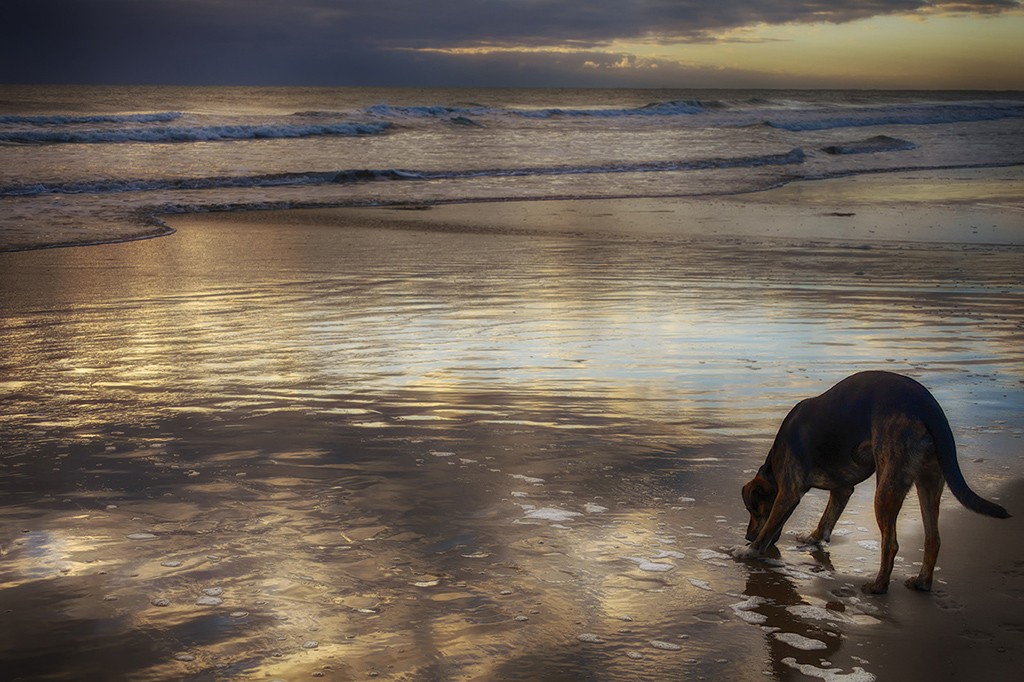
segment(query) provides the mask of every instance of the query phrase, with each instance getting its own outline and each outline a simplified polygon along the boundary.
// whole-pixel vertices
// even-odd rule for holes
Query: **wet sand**
[[[325,210],[174,218],[177,235],[143,242],[0,255],[0,325],[5,343],[0,480],[0,664],[11,679],[665,680],[670,679],[1001,679],[1024,663],[1024,550],[1019,541],[1023,516],[1024,295],[1019,197],[975,174],[939,178],[959,200],[939,205],[924,195],[878,197],[868,180],[832,181],[727,200],[651,200],[514,203],[407,210]],[[793,535],[814,525],[826,497],[810,493],[790,523],[774,561],[736,562],[725,553],[741,541],[746,519],[737,491],[760,463],[787,408],[855,370],[880,367],[910,373],[931,387],[951,418],[966,477],[977,492],[1003,503],[1016,517],[1002,522],[967,513],[946,493],[936,591],[914,594],[896,582],[886,597],[865,597],[858,591],[878,567],[870,481],[859,487],[827,553],[800,549]],[[901,516],[898,581],[921,557],[920,515],[911,496]]]

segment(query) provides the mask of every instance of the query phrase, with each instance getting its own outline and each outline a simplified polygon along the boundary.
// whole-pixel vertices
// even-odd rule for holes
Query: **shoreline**
[[[800,225],[801,232],[816,232],[822,223],[857,216],[848,207],[897,214],[911,207],[929,206],[932,215],[917,215],[910,229],[911,239],[894,239],[863,230],[859,235],[848,229],[838,230],[841,238],[883,242],[898,241],[981,243],[994,247],[1024,245],[1024,216],[1024,165],[859,172],[824,178],[798,178],[766,189],[727,195],[507,198],[381,205],[270,206],[258,209],[196,211],[179,213],[145,212],[139,220],[155,227],[146,231],[95,230],[80,240],[61,234],[45,240],[29,228],[0,230],[0,253],[17,253],[40,250],[119,244],[174,235],[173,223],[231,219],[224,216],[321,211],[382,213],[443,211],[456,214],[456,221],[466,222],[465,213],[471,213],[474,231],[486,230],[475,214],[481,206],[528,205],[541,207],[561,204],[614,202],[666,204],[687,207],[690,211],[715,207],[725,214],[717,219],[705,217],[713,234],[729,237],[751,236],[750,231],[728,234],[721,231],[725,226],[735,227],[735,212],[743,212],[751,206],[775,207],[774,220],[802,221],[815,220],[815,226]],[[921,223],[948,217],[950,210],[996,221],[986,232],[964,230],[965,224],[951,234],[929,233]],[[842,223],[863,223],[871,217],[863,216]],[[775,231],[775,237],[794,227],[789,224]],[[828,234],[836,233],[835,226],[825,228]],[[437,222],[401,220],[393,222]],[[895,183],[891,176],[901,176]]]

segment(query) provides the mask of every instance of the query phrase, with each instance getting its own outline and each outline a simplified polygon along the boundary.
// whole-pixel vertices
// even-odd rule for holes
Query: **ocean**
[[[291,207],[405,204],[552,198],[726,195],[761,190],[797,180],[876,172],[1001,166],[1024,163],[1024,92],[777,91],[731,90],[508,90],[460,89],[84,87],[2,86],[0,90],[0,225],[44,226],[73,242],[158,234],[166,230],[158,214]]]

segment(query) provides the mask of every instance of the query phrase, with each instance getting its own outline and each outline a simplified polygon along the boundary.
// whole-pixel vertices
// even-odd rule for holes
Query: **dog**
[[[1010,516],[1004,507],[979,497],[967,484],[958,465],[953,434],[939,403],[924,386],[909,377],[885,371],[867,371],[849,376],[821,395],[801,401],[785,417],[764,464],[742,490],[743,501],[751,516],[745,539],[751,544],[734,552],[735,557],[745,559],[759,556],[778,541],[783,527],[806,492],[812,488],[830,490],[828,504],[815,530],[797,539],[804,544],[826,544],[856,485],[876,474],[875,511],[881,534],[881,566],[875,579],[861,588],[868,594],[882,594],[887,591],[897,549],[896,524],[899,511],[912,485],[917,487],[925,533],[924,557],[919,575],[906,580],[908,588],[929,592],[940,544],[938,527],[939,501],[946,483],[957,500],[970,510],[999,519]]]

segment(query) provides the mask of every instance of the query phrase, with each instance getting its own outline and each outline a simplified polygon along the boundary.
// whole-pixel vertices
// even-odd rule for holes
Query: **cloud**
[[[493,50],[489,63],[503,72],[541,70],[544,63],[560,74],[567,61],[591,61],[602,72],[612,57],[622,70],[641,70],[624,55],[596,55],[617,41],[679,43],[737,39],[722,35],[734,29],[763,24],[846,22],[873,16],[904,13],[996,13],[1021,8],[1021,0],[740,0],[444,0],[90,0],[4,0],[4,20],[0,24],[0,81],[271,83],[323,83],[354,84],[411,82],[411,75],[422,75],[430,85],[473,68],[458,61],[485,64],[482,53],[461,52],[471,47]],[[565,57],[565,50],[596,53],[582,59]],[[521,55],[498,54],[498,49],[523,51]]]
[[[481,45],[510,46],[573,45],[577,47],[596,47],[618,40],[690,41],[707,39],[708,34],[756,24],[847,22],[874,16],[902,13],[996,13],[1020,7],[1020,0],[788,0],[486,0],[445,0],[436,3],[419,0],[297,0],[291,3],[266,0],[215,0],[201,3],[196,0],[92,0],[99,3],[143,6],[166,5],[168,9],[189,7],[188,14],[219,12],[225,20],[271,22],[279,26],[293,24],[311,32],[323,27],[347,38],[369,41],[379,47],[443,47]]]

